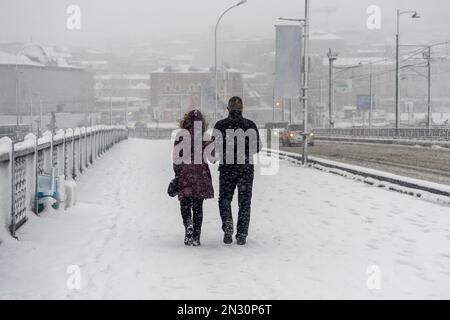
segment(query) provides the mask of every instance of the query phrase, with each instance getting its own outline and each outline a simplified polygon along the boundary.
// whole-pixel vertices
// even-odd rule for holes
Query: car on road
[[[282,145],[282,146],[293,147],[291,146],[303,145],[303,139],[305,134],[309,135],[308,136],[308,145],[310,146],[314,146],[315,142],[314,137],[314,133],[310,132],[305,133],[303,124],[291,124],[289,125],[288,125],[286,130],[282,133],[280,138]]]
[[[268,122],[270,123],[266,123],[264,127],[267,131],[267,147],[270,149],[272,146],[272,141],[277,135],[281,141],[281,137],[287,129],[287,128],[289,124],[288,122]]]

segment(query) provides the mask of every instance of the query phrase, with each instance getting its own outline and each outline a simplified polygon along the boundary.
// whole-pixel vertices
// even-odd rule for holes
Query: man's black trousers
[[[254,176],[254,169],[253,165],[225,165],[220,168],[220,180],[219,203],[219,208],[222,221],[222,228],[225,233],[233,233],[234,228],[231,205],[236,187],[238,190],[238,200],[239,208],[237,228],[237,235],[246,237],[248,235],[251,211],[252,192]]]

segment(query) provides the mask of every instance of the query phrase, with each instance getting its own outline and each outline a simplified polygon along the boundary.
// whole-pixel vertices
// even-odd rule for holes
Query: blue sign
[[[370,95],[358,95],[357,98],[357,110],[360,111],[368,111],[370,108],[370,103],[371,103],[370,99]],[[375,105],[373,102],[373,107],[374,109]]]

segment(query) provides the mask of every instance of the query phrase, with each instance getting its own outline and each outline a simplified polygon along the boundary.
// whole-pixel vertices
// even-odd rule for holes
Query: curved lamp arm
[[[217,34],[217,31],[218,27],[222,19],[226,14],[227,13],[234,8],[242,5],[246,3],[247,1],[248,0],[243,0],[238,3],[232,6],[223,12],[219,18],[216,24],[215,30]]]

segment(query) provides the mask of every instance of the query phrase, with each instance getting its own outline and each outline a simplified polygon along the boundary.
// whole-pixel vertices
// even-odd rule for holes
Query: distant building
[[[146,99],[148,102],[150,98],[150,74],[107,74],[103,75],[95,75],[95,81],[96,97],[99,98],[112,96],[119,97],[129,97]]]
[[[150,102],[150,74],[105,74],[105,75],[95,75],[96,108],[102,115],[103,122],[108,123],[111,121],[111,109],[115,118],[114,123],[120,123],[124,124],[130,121],[144,121],[149,110]]]
[[[156,120],[164,122],[171,122],[178,121],[186,111],[196,108],[200,109],[206,114],[210,116],[214,113],[215,107],[214,97],[215,87],[215,78],[213,70],[208,68],[200,68],[190,65],[178,65],[161,68],[151,73],[151,104]],[[243,89],[242,72],[231,68],[226,68],[224,73],[219,72],[219,89],[220,101],[219,113],[224,115],[225,111],[224,103],[230,97],[236,95],[242,95]]]
[[[17,109],[20,114],[39,113],[39,101],[42,101],[42,109],[43,113],[54,112],[84,112],[87,106],[94,106],[94,83],[93,74],[81,68],[69,65],[62,56],[54,57],[48,55],[49,50],[36,45],[24,47],[20,55],[15,55],[4,52],[0,54],[0,115],[15,114]]]

